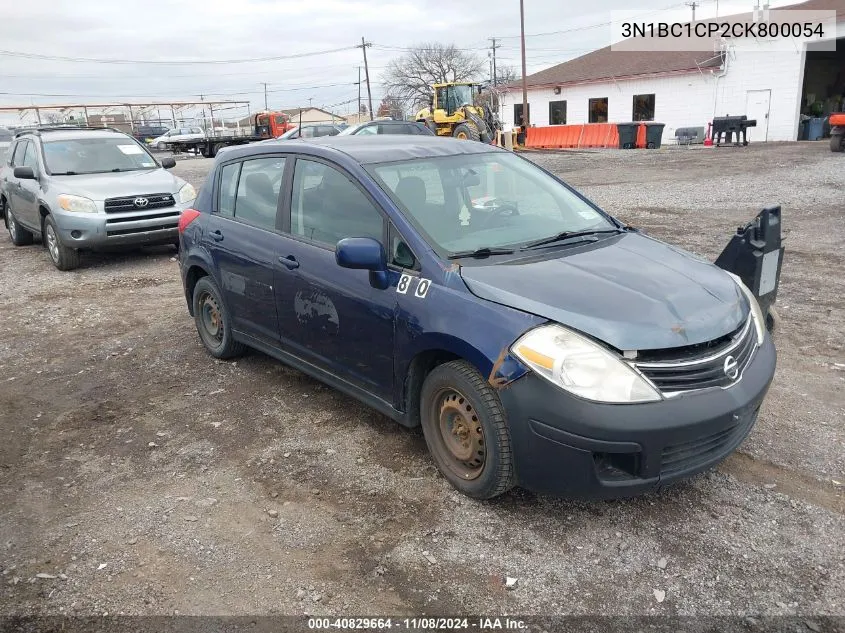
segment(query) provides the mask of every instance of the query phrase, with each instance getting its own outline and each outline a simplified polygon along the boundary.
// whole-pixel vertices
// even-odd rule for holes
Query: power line
[[[329,54],[355,49],[356,45],[333,49],[279,56],[220,60],[139,60],[73,57],[54,55],[48,55],[18,51],[13,51],[0,49],[0,56],[6,56],[55,61],[113,64],[143,64],[166,65],[192,65],[196,64],[205,65],[251,63],[291,59],[296,59],[313,56]]]
[[[3,91],[0,95],[27,97],[80,97],[103,98],[159,98],[168,96],[168,93],[146,94],[105,94],[83,93],[43,93],[9,92]],[[251,89],[240,91],[224,91],[220,92],[208,91],[189,93],[182,91],[178,93],[169,93],[169,96],[189,94],[198,95],[233,96],[251,94],[263,94],[265,90]],[[339,83],[274,89],[267,89],[267,93],[293,92],[303,90],[309,90],[342,86],[352,86],[354,82]]]

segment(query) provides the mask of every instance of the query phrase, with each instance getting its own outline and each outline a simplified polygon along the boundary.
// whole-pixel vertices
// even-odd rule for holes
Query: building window
[[[633,98],[633,121],[653,121],[655,113],[655,94],[646,94],[644,95],[635,95]]]
[[[567,103],[564,99],[563,101],[551,101],[549,104],[549,121],[550,125],[566,125]]]
[[[589,99],[588,105],[589,119],[589,123],[604,123],[608,121],[608,98],[598,98],[594,99]]]
[[[522,111],[523,103],[514,104],[514,126],[521,126],[523,122],[522,121]],[[528,117],[530,123],[530,102],[528,105]]]

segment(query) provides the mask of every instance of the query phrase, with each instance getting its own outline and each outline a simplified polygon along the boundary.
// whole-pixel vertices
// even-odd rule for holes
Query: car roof
[[[52,130],[36,130],[28,131],[18,137],[29,136],[40,136],[43,141],[69,140],[73,140],[85,138],[113,138],[118,137],[131,138],[131,136],[115,130],[105,129],[69,129],[65,130],[56,129]]]
[[[263,142],[238,147],[226,152],[227,159],[248,157],[252,155],[277,152],[283,148],[285,152],[314,155],[337,159],[343,155],[362,165],[415,159],[498,152],[504,152],[500,148],[479,142],[434,136],[398,135],[372,135],[370,136],[328,136],[311,139],[307,141],[296,140],[279,142],[274,139]]]

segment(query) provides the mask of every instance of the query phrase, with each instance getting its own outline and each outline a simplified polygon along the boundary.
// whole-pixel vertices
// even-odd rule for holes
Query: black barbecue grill
[[[745,114],[740,116],[736,116],[714,117],[712,127],[712,138],[715,145],[720,146],[722,142],[722,136],[725,136],[725,143],[730,144],[735,133],[736,141],[732,144],[739,146],[740,133],[742,136],[742,145],[747,146],[748,144],[746,132],[748,127],[756,127],[758,121],[754,120],[748,120]]]

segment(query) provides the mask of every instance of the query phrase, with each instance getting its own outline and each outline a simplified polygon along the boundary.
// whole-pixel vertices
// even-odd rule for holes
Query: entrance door
[[[767,141],[770,106],[771,90],[768,89],[764,90],[755,90],[747,92],[746,110],[745,113],[749,120],[756,120],[757,124],[756,127],[748,128],[748,138],[749,142],[763,142]]]

